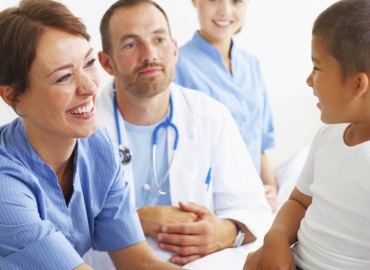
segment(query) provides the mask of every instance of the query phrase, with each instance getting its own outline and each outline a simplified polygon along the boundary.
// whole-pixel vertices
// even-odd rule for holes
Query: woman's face
[[[82,37],[73,35],[56,29],[48,28],[42,35],[39,40],[34,61],[31,66],[29,74],[29,86],[17,102],[17,110],[23,118],[28,136],[32,137],[53,139],[54,138],[58,140],[85,137],[89,136],[97,129],[98,125],[97,117],[95,115],[95,101],[100,79],[93,52],[89,45],[87,40]]]
[[[198,18],[200,25],[200,34],[206,39],[212,43],[220,42],[231,39],[231,37],[241,29],[244,21],[248,0],[192,0],[194,6],[197,10],[198,14]]]

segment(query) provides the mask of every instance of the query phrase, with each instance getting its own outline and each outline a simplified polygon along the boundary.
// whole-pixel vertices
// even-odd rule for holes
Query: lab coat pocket
[[[190,185],[183,195],[183,201],[195,202],[204,206],[205,206],[210,209],[213,209],[213,190],[212,173],[212,169],[210,168],[209,167],[208,171],[202,172],[204,173],[198,175]]]

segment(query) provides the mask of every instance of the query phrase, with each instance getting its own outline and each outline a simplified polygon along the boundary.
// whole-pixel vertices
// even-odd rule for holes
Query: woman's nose
[[[220,0],[218,6],[218,14],[223,15],[223,16],[229,14],[231,11],[231,5],[229,0]]]
[[[94,79],[89,76],[82,76],[78,78],[78,93],[81,95],[95,95],[97,92],[97,88],[98,90],[97,84]]]

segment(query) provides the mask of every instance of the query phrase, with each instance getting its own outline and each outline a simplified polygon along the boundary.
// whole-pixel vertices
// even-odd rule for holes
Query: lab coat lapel
[[[199,153],[199,141],[194,131],[196,120],[191,109],[188,102],[177,85],[171,84],[171,91],[173,106],[173,123],[177,126],[179,134],[179,140],[178,147],[175,153],[173,162],[170,171],[170,183],[172,204],[177,205],[180,200],[187,200],[188,196],[194,177],[192,168],[198,159]],[[169,160],[173,153],[174,132],[168,132],[168,154]]]

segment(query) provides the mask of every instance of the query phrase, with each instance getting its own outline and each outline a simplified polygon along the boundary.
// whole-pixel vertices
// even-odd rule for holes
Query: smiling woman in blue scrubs
[[[183,269],[171,264],[159,262],[146,244],[135,207],[130,202],[130,191],[127,184],[123,179],[123,169],[116,152],[105,130],[97,130],[99,124],[94,110],[99,81],[99,76],[93,50],[89,45],[89,36],[84,25],[63,5],[55,1],[43,0],[24,0],[18,6],[0,12],[0,95],[20,116],[12,122],[0,128],[0,269],[42,269],[91,269],[81,258],[89,248],[108,251],[117,269]]]

